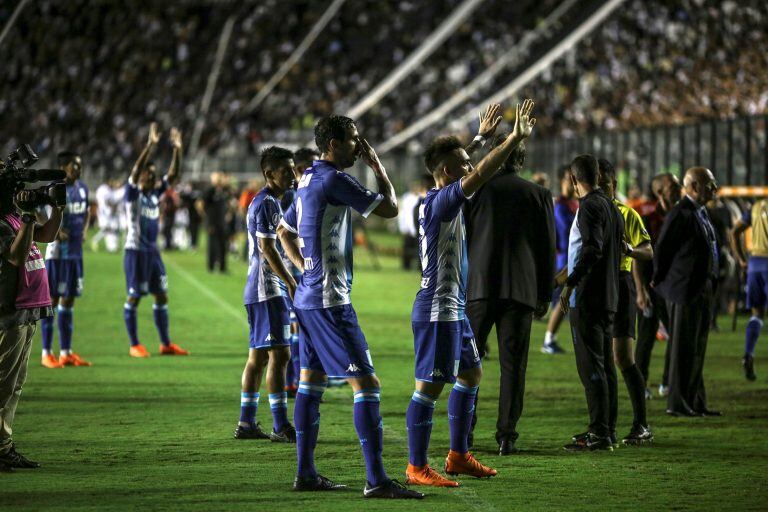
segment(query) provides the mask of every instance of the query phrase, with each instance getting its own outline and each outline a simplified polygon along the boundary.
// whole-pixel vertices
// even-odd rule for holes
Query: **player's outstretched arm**
[[[266,238],[258,237],[259,248],[262,252],[271,268],[286,285],[288,289],[289,296],[293,299],[296,287],[296,281],[286,267],[278,252],[275,238]]]
[[[177,128],[173,127],[170,131],[170,141],[173,147],[172,159],[167,173],[166,178],[169,184],[173,185],[179,180],[181,172],[182,147],[182,134]]]
[[[389,179],[385,169],[378,157],[375,151],[365,139],[360,138],[361,154],[363,160],[373,171],[377,181],[378,192],[385,197],[381,202],[371,213],[386,218],[395,218],[398,214],[398,205],[394,187]]]
[[[146,163],[152,151],[160,139],[160,134],[157,123],[153,122],[150,125],[147,143],[138,158],[131,171],[130,178],[131,183],[137,183],[138,181],[139,174]]]
[[[304,261],[298,243],[298,235],[289,230],[282,224],[277,227],[277,234],[284,251],[292,263],[304,273]]]
[[[468,155],[472,155],[475,151],[484,145],[490,137],[492,137],[502,119],[501,115],[498,115],[501,108],[499,104],[490,104],[485,111],[478,114],[479,118],[479,127],[477,136],[472,140],[465,150]]]
[[[517,105],[515,122],[513,130],[504,142],[495,148],[484,157],[470,174],[461,179],[461,186],[464,193],[468,198],[474,193],[497,172],[517,145],[530,135],[536,120],[530,116],[534,104],[532,100],[526,98],[522,105]]]

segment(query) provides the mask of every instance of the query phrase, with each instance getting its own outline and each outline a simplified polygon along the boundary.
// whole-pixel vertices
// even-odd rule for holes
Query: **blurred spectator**
[[[409,271],[412,267],[412,261],[418,258],[418,229],[414,217],[413,212],[419,202],[421,185],[421,182],[414,182],[409,190],[402,194],[398,202],[399,211],[397,220],[398,224],[398,229],[403,238],[402,257],[402,268]]]
[[[198,202],[198,211],[206,221],[208,238],[207,267],[209,272],[213,272],[216,267],[223,273],[227,273],[227,258],[231,216],[230,209],[231,190],[227,187],[225,174],[221,172],[213,172],[210,177],[211,185]]]

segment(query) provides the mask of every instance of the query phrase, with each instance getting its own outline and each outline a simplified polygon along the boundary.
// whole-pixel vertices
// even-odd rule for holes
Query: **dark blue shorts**
[[[768,301],[768,271],[748,271],[747,276],[747,308],[765,308]]]
[[[82,258],[76,259],[46,259],[45,263],[51,297],[77,297],[81,296],[83,288],[83,281],[84,275]]]
[[[457,321],[412,321],[412,327],[414,335],[415,367],[415,378],[420,381],[433,382],[454,383],[458,374],[464,371],[481,366],[481,360],[469,321],[465,319]]]
[[[327,308],[310,310],[294,309],[300,326],[299,333],[300,363],[302,369],[317,370],[322,371],[332,378],[350,378],[373,374],[374,369],[365,336],[359,326],[356,314],[351,305],[344,305]]]
[[[155,249],[147,251],[131,249],[126,249],[124,256],[124,268],[127,293],[129,297],[139,297],[149,294],[147,293],[156,294],[167,293],[168,288],[166,271],[161,257],[159,252]]]
[[[284,297],[275,297],[264,301],[245,305],[248,317],[251,349],[267,349],[279,346],[290,346],[291,336],[288,303]]]

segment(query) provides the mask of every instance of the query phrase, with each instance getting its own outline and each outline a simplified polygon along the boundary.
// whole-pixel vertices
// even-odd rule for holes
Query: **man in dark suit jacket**
[[[552,292],[554,273],[555,241],[553,203],[550,191],[518,176],[525,159],[525,148],[521,143],[503,165],[501,172],[476,193],[466,208],[468,258],[470,262],[467,295],[467,314],[476,337],[476,343],[481,356],[486,353],[488,335],[492,327],[496,326],[501,371],[499,404],[496,437],[502,455],[512,454],[517,436],[516,425],[522,412],[531,325],[534,314],[539,318],[546,313]],[[494,146],[505,138],[497,135]]]
[[[571,162],[571,169],[580,203],[569,237],[567,276],[561,296],[561,307],[565,313],[569,313],[578,373],[585,389],[590,420],[588,431],[573,436],[572,442],[563,447],[567,450],[577,451],[611,449],[616,442],[612,437],[611,426],[615,424],[616,409],[610,406],[617,400],[617,378],[613,357],[613,323],[619,300],[618,284],[624,232],[623,216],[598,186],[598,161],[591,155],[579,155]]]
[[[719,415],[719,412],[708,409],[702,373],[711,319],[713,288],[718,276],[718,251],[716,235],[705,206],[715,195],[717,187],[714,177],[710,170],[700,167],[694,167],[686,171],[684,182],[685,195],[667,214],[655,249],[653,285],[656,292],[669,303],[671,353],[667,412],[672,415],[683,416]]]

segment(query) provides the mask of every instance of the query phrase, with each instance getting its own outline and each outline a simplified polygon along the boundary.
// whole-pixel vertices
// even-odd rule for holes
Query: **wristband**
[[[478,142],[482,148],[486,144],[487,140],[485,137],[479,134],[473,139],[473,142]]]

